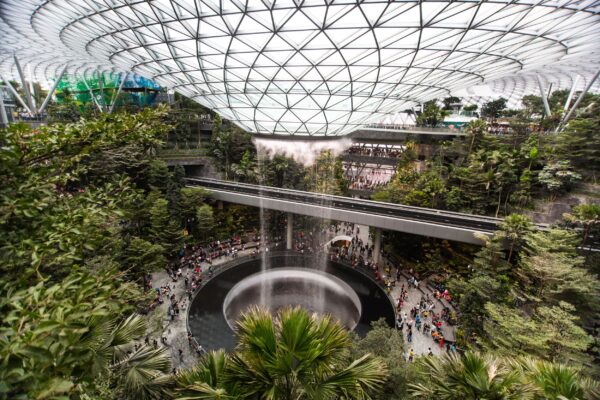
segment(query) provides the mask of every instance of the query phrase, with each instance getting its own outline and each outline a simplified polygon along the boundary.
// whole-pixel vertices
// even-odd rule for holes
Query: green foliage
[[[542,399],[556,400],[565,399],[594,399],[600,397],[600,390],[598,383],[587,378],[582,378],[581,374],[579,370],[562,364],[553,363],[546,361],[527,357],[511,363],[523,377],[535,387],[535,399]]]
[[[451,96],[444,98],[442,101],[444,105],[444,110],[452,110],[452,104],[460,104],[461,102],[461,98],[459,97],[454,96]]]
[[[149,210],[150,216],[150,234],[154,241],[165,249],[169,255],[180,249],[182,238],[182,231],[177,221],[172,218],[169,211],[169,205],[167,200],[159,197],[151,206]]]
[[[484,103],[481,109],[481,115],[492,120],[499,118],[502,114],[506,107],[507,99],[501,97],[501,98]]]
[[[512,214],[507,216],[501,225],[498,233],[498,237],[508,241],[509,250],[508,257],[508,262],[511,262],[513,253],[519,250],[524,243],[525,235],[530,232],[533,228],[531,221],[527,216],[519,214]]]
[[[223,121],[220,116],[216,115],[213,119],[213,128],[211,140],[208,148],[209,152],[224,173],[226,179],[233,176],[232,165],[237,164],[237,171],[240,172],[239,164],[242,160],[246,152],[254,152],[254,147],[251,142],[251,135],[227,120]],[[248,154],[247,164],[251,162],[251,158]]]
[[[592,342],[591,337],[580,327],[576,323],[578,319],[573,313],[574,307],[567,303],[561,301],[559,305],[550,307],[540,306],[531,317],[526,315],[520,310],[503,305],[487,303],[485,307],[489,317],[484,324],[488,337],[480,343],[485,347],[507,355],[521,354],[526,355],[534,355],[538,357],[551,359],[553,361],[566,362],[575,361],[580,362],[589,358],[584,352]]]
[[[563,159],[569,160],[574,167],[583,175],[587,178],[595,182],[600,174],[600,135],[597,134],[600,130],[600,105],[596,102],[582,113],[568,123],[563,132],[558,135],[555,143],[557,154]]]
[[[153,244],[143,239],[137,237],[133,237],[123,252],[125,266],[131,269],[134,279],[140,278],[145,274],[159,270],[165,266],[167,261],[164,255],[165,249],[160,244]]]
[[[142,317],[130,315],[150,300],[129,279],[139,277],[139,272],[162,266],[166,261],[162,245],[151,243],[152,237],[171,243],[181,228],[170,220],[169,205],[161,192],[155,191],[145,198],[143,190],[155,185],[168,195],[181,183],[159,162],[153,162],[154,154],[169,127],[164,121],[165,108],[154,110],[148,109],[134,115],[122,114],[103,115],[92,121],[82,120],[72,124],[43,126],[34,131],[23,125],[14,125],[0,132],[0,176],[3,183],[0,187],[0,306],[2,318],[0,325],[0,397],[14,399],[78,398],[125,399],[163,398],[161,379],[170,366],[163,351],[133,345],[147,331]]]
[[[434,127],[442,123],[444,119],[449,113],[437,105],[437,99],[433,99],[424,103],[424,107],[423,111],[419,114],[416,120],[417,125],[419,126]]]
[[[556,400],[569,399],[592,400],[599,396],[598,383],[582,377],[579,370],[562,364],[548,362],[530,357],[518,358],[501,357],[468,352],[463,357],[453,352],[440,357],[423,357],[417,360],[420,368],[420,378],[418,383],[411,385],[413,397],[421,399],[445,399],[449,400],[462,399],[515,399]]]
[[[279,311],[276,317],[265,311],[254,309],[243,315],[237,326],[238,344],[234,353],[229,357],[222,353],[209,353],[197,367],[178,376],[177,383],[181,387],[175,392],[183,392],[188,399],[213,398],[324,399],[335,399],[339,398],[356,399],[368,398],[379,390],[384,381],[387,370],[383,363],[367,354],[355,360],[348,360],[347,351],[351,343],[347,331],[329,317],[319,318],[300,308],[288,308]]]
[[[322,152],[317,158],[315,162],[309,169],[305,179],[308,189],[314,192],[338,195],[344,195],[348,189],[348,184],[344,176],[342,163],[340,159],[335,157],[331,151],[327,150]]]
[[[539,181],[542,186],[553,195],[561,194],[571,189],[574,184],[581,179],[581,175],[573,171],[569,161],[559,161],[557,162],[545,165],[539,175]]]
[[[307,170],[300,164],[291,158],[277,154],[272,157],[262,160],[259,166],[261,181],[264,185],[301,190],[306,189],[306,178]]]
[[[149,379],[168,369],[168,361],[162,352],[145,348],[131,354],[127,352],[133,349],[133,340],[139,339],[145,332],[145,321],[137,315],[121,320],[123,314],[131,312],[144,297],[135,284],[127,283],[117,271],[109,269],[91,274],[83,270],[73,272],[59,283],[53,284],[42,282],[28,288],[15,290],[10,283],[4,283],[2,288],[3,296],[0,305],[3,317],[0,327],[0,380],[3,384],[1,395],[12,399],[25,398],[45,399],[71,395],[94,387],[96,378],[122,379],[133,399],[146,389]],[[137,377],[138,386],[131,386],[131,380],[141,367],[148,373]]]
[[[197,228],[199,236],[204,240],[209,239],[211,235],[215,225],[215,220],[213,210],[211,206],[205,204],[196,208],[196,212]]]
[[[453,351],[441,357],[425,357],[418,360],[421,365],[421,380],[424,382],[411,385],[414,398],[447,400],[464,399],[493,399],[518,400],[530,398],[533,391],[532,386],[521,382],[521,376],[514,370],[509,367],[499,359],[490,355],[483,356],[475,353],[467,353],[462,357]]]
[[[387,323],[382,319],[372,322],[372,328],[364,338],[355,338],[350,354],[354,358],[358,358],[365,354],[369,353],[385,362],[389,370],[387,378],[380,393],[375,394],[374,399],[389,400],[397,400],[404,399],[408,389],[408,384],[416,379],[416,372],[404,358],[404,342],[400,331],[389,327]]]
[[[192,400],[210,399],[219,400],[236,399],[241,398],[241,393],[233,382],[227,378],[227,368],[231,362],[231,357],[222,350],[217,351],[212,351],[203,356],[196,366],[180,371],[175,378],[175,383],[174,398]]]
[[[596,244],[600,242],[598,238],[600,231],[600,204],[584,204],[573,207],[571,214],[570,212],[563,215],[563,219],[574,227],[582,228],[582,237],[581,246],[583,247],[590,246],[590,249],[596,242]]]

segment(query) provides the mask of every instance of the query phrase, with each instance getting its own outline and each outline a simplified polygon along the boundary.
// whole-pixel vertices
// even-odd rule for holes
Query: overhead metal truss
[[[536,90],[538,74],[546,87],[566,87],[556,82],[583,65],[590,68],[592,77],[600,63],[600,4],[593,0],[481,0],[327,1],[257,0],[253,1],[177,0],[3,0],[0,6],[0,32],[4,36],[0,48],[0,70],[10,75],[16,73],[9,59],[16,52],[23,63],[30,64],[36,76],[55,74],[67,62],[71,73],[94,74],[99,68],[135,72],[197,101],[252,132],[292,135],[339,135],[347,133],[366,123],[377,121],[431,99],[448,96],[456,91],[484,83],[493,89],[521,79]],[[583,69],[579,69],[583,86],[591,79]]]

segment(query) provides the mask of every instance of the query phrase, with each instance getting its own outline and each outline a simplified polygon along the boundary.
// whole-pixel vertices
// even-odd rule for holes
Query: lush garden
[[[464,355],[419,359],[414,363],[406,363],[401,333],[378,323],[365,339],[354,337],[329,320],[312,318],[300,310],[286,310],[274,318],[259,311],[248,314],[239,325],[239,348],[231,354],[209,353],[195,368],[174,373],[165,349],[143,343],[150,326],[145,314],[152,294],[145,290],[147,272],[163,269],[186,243],[227,237],[258,225],[258,212],[240,206],[216,207],[202,190],[185,188],[182,168],[169,168],[156,156],[173,124],[167,110],[159,107],[133,114],[119,113],[34,129],[16,124],[0,133],[0,261],[0,399],[103,399],[227,398],[316,399],[359,398],[401,399],[411,395],[424,399],[595,398],[598,394],[598,342],[593,329],[598,320],[598,264],[587,248],[597,245],[600,211],[594,206],[575,208],[559,228],[537,232],[525,217],[511,214],[539,195],[560,195],[569,185],[554,189],[545,184],[544,171],[556,180],[594,180],[598,171],[598,116],[593,110],[574,121],[554,142],[540,135],[490,139],[474,124],[466,141],[449,144],[424,173],[403,182],[403,162],[389,192],[393,201],[435,201],[433,206],[508,215],[500,233],[480,250],[415,238],[412,243],[420,248],[407,263],[443,266],[447,285],[456,296]],[[247,134],[219,120],[207,151],[215,155],[229,178],[342,194],[345,190],[341,162],[326,152],[309,168],[283,156],[258,160]],[[437,193],[425,179],[443,187]],[[390,234],[389,243],[400,243]]]

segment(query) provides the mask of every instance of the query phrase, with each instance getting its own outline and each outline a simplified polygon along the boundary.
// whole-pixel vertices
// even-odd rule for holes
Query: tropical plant
[[[202,357],[197,365],[191,368],[180,370],[175,377],[175,388],[173,392],[173,397],[179,400],[219,400],[238,399],[242,397],[237,389],[227,377],[227,370],[231,359],[229,355],[222,350],[217,351],[210,351]]]
[[[136,347],[135,341],[140,340],[146,331],[146,320],[138,315],[125,316],[133,310],[136,304],[145,299],[136,285],[123,281],[123,275],[112,269],[91,272],[85,271],[74,271],[59,283],[51,284],[41,282],[26,289],[15,290],[6,283],[1,288],[3,294],[0,307],[3,317],[0,327],[0,397],[15,399],[53,399],[71,395],[94,392],[97,383],[106,382],[113,391],[121,393],[122,397],[136,399],[159,398],[160,386],[157,379],[169,369],[169,362],[163,350],[152,349],[145,346]]]
[[[225,398],[239,390],[239,398],[254,398],[278,400],[305,399],[366,399],[381,388],[388,370],[383,363],[367,354],[355,360],[348,360],[347,351],[351,343],[348,333],[338,322],[334,322],[329,316],[318,317],[299,307],[282,309],[274,316],[267,311],[255,308],[242,315],[237,327],[238,344],[234,353],[228,358],[217,353],[211,355],[192,373],[199,378],[190,380],[186,374],[183,380],[185,393],[196,392],[198,397],[189,398],[214,398],[217,393]],[[221,371],[225,371],[221,382]]]
[[[539,182],[546,190],[552,194],[553,198],[557,195],[565,192],[571,189],[575,183],[581,180],[581,175],[573,171],[569,161],[565,160],[545,165],[539,174],[538,178]]]
[[[443,110],[437,103],[437,99],[436,99],[425,102],[422,112],[418,116],[416,121],[418,126],[425,126],[434,127],[443,122],[444,118],[449,115],[449,111]]]
[[[555,400],[571,399],[592,400],[600,397],[600,387],[598,383],[582,375],[580,370],[563,364],[554,363],[530,357],[527,357],[511,361],[512,366],[520,372],[525,378],[529,382],[534,386],[536,399]]]
[[[491,355],[482,355],[477,353],[469,352],[462,356],[455,352],[451,352],[439,357],[422,357],[417,360],[420,366],[421,383],[410,384],[413,397],[424,399],[451,400],[463,399],[477,400],[481,399],[500,400],[508,400],[513,399],[517,400],[529,399],[533,397],[533,386],[523,382],[519,373],[505,364],[501,359]]]

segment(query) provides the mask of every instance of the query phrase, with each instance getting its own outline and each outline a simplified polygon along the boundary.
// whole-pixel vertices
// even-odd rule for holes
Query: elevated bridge
[[[276,210],[289,213],[355,223],[383,229],[473,244],[481,245],[483,241],[475,236],[476,232],[491,237],[494,231],[498,230],[501,219],[489,217],[380,202],[294,190],[270,187],[204,178],[186,178],[187,186],[198,186],[210,190],[212,198],[227,202]],[[292,235],[288,224],[288,238]]]

